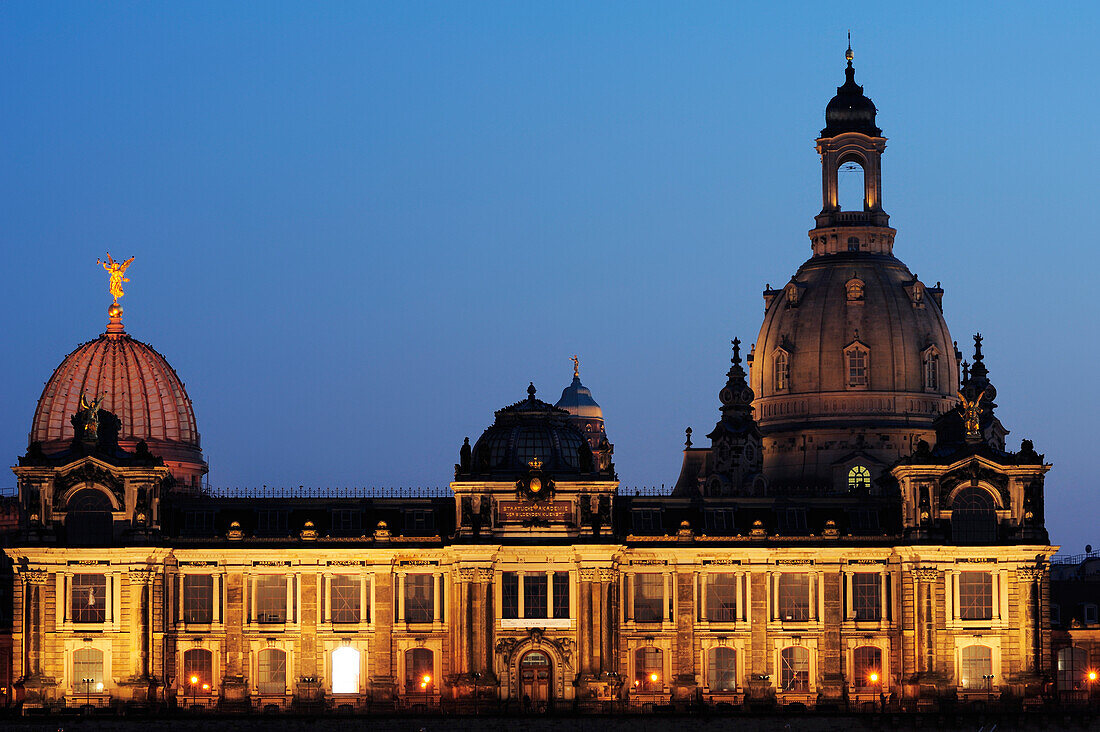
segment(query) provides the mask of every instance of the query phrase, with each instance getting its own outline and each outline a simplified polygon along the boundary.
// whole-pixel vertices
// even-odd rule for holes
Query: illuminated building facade
[[[532,385],[526,398],[499,410],[480,439],[462,444],[449,492],[434,496],[217,496],[201,486],[206,469],[193,410],[182,383],[161,355],[124,332],[116,297],[106,334],[70,353],[48,382],[34,417],[29,449],[16,468],[23,522],[4,550],[14,567],[13,675],[27,706],[176,703],[226,708],[372,709],[504,702],[525,709],[699,702],[761,705],[933,707],[947,699],[1040,699],[1055,657],[1048,619],[1050,545],[1043,519],[1044,460],[1027,440],[1011,452],[994,411],[996,394],[976,336],[972,363],[964,365],[942,315],[943,289],[920,282],[892,253],[896,234],[883,207],[881,161],[885,148],[874,105],[855,81],[850,54],[846,81],[829,104],[817,148],[822,160],[823,206],[810,235],[812,255],[784,287],[764,289],[765,319],[745,369],[738,341],[719,398],[719,417],[705,447],[686,443],[680,475],[669,495],[620,494],[602,411],[576,370],[557,405],[539,400]],[[859,210],[841,209],[837,174],[851,164],[863,170],[864,200]]]

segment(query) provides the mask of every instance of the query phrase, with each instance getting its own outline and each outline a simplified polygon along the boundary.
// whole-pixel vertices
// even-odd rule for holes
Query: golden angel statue
[[[574,377],[579,379],[579,359],[577,355],[573,355],[571,358],[574,366]]]
[[[968,401],[965,395],[960,390],[958,393],[961,401],[960,407],[963,415],[966,437],[969,440],[981,439],[980,416],[983,410],[980,404],[986,392],[982,391],[974,401]]]
[[[97,263],[101,264],[105,270],[109,275],[109,290],[114,299],[114,304],[118,304],[118,299],[124,295],[122,287],[122,283],[130,281],[124,275],[126,270],[135,258],[131,257],[123,262],[115,262],[108,251],[108,261],[106,262],[97,259]]]

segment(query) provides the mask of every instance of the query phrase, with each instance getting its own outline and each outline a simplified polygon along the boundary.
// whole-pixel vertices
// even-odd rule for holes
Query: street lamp
[[[1093,702],[1095,686],[1098,678],[1098,672],[1094,669],[1089,669],[1087,673],[1088,691],[1088,700],[1089,706],[1092,706]]]
[[[90,706],[90,697],[92,684],[96,683],[95,678],[83,678],[81,682],[85,685],[86,693],[86,706]]]
[[[868,675],[868,681],[878,689],[878,695],[879,709],[884,712],[884,703],[885,701],[882,689],[881,678],[877,671],[871,671]]]
[[[197,706],[197,693],[196,686],[199,681],[198,675],[193,675],[189,678],[192,697],[192,707]]]
[[[982,677],[984,681],[986,691],[991,691],[991,687],[992,681],[996,675],[993,674],[984,674]]]

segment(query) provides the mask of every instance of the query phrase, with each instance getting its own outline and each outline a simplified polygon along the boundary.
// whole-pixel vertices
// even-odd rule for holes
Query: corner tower
[[[750,360],[755,416],[763,437],[764,473],[770,484],[845,490],[854,480],[860,487],[915,450],[920,440],[934,441],[933,420],[956,404],[959,359],[941,310],[942,288],[927,286],[893,255],[895,232],[883,207],[881,159],[887,143],[876,123],[876,107],[857,83],[849,46],[845,81],[825,109],[826,124],[815,144],[821,159],[823,207],[809,233],[812,255],[783,287],[764,289],[765,318]],[[859,210],[843,210],[838,194],[838,173],[852,163],[864,172],[863,202]]]

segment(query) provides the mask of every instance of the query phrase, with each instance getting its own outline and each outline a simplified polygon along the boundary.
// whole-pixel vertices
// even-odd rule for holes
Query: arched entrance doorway
[[[521,658],[519,665],[521,702],[525,711],[545,711],[549,706],[551,690],[551,660],[547,654],[538,650],[530,650]]]

